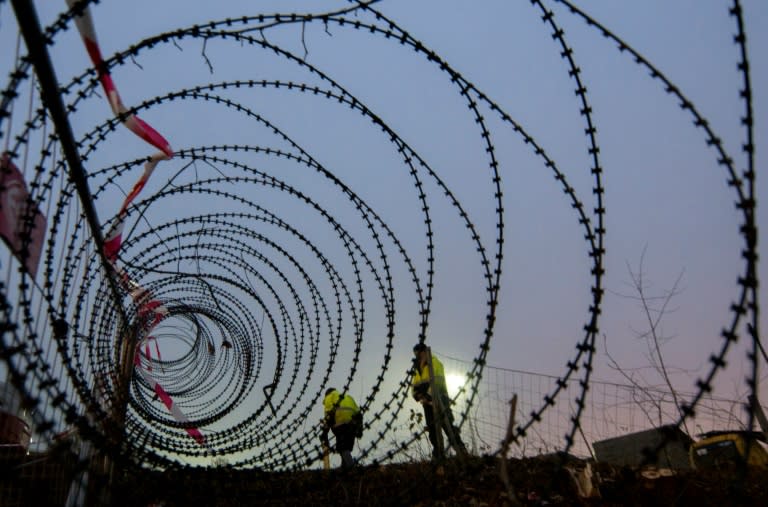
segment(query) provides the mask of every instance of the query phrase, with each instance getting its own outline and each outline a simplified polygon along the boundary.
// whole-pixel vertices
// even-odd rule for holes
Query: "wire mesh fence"
[[[586,402],[586,408],[582,414],[577,438],[569,452],[577,457],[586,458],[595,456],[591,444],[598,441],[673,424],[679,416],[681,404],[693,398],[694,393],[677,392],[678,405],[670,391],[658,388],[605,382],[592,380]],[[475,402],[469,409],[462,431],[465,441],[470,443],[476,452],[494,452],[507,435],[511,398],[517,396],[517,419],[515,427],[540,405],[542,399],[556,387],[559,378],[555,376],[497,367],[488,364],[479,385]],[[566,387],[554,405],[541,416],[541,420],[514,443],[509,450],[509,456],[526,457],[563,451],[563,439],[572,426],[574,414],[573,402],[582,390],[577,382]],[[744,430],[744,409],[747,399],[726,399],[707,395],[702,398],[695,414],[685,425],[685,432],[694,440],[698,435],[715,430]],[[443,356],[447,374],[456,376],[452,394],[457,395],[453,411],[464,412],[467,394],[459,390],[472,363],[456,358]]]

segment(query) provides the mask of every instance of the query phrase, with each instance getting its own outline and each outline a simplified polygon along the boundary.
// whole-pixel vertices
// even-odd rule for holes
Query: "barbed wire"
[[[3,333],[0,348],[11,379],[29,408],[36,408],[35,427],[45,440],[71,426],[113,459],[142,467],[171,469],[221,456],[238,469],[297,470],[319,463],[322,453],[311,416],[333,378],[346,393],[360,376],[372,383],[361,404],[368,428],[380,428],[361,451],[361,459],[374,464],[391,461],[421,438],[421,431],[394,441],[388,431],[402,421],[409,388],[408,371],[395,371],[399,350],[398,329],[414,330],[414,341],[429,341],[434,301],[439,294],[435,277],[440,250],[436,222],[448,214],[459,223],[450,232],[470,245],[485,300],[481,337],[465,389],[468,399],[459,422],[468,420],[492,346],[504,267],[505,211],[503,176],[493,135],[513,133],[558,184],[582,234],[589,263],[589,303],[582,334],[550,393],[516,426],[514,438],[521,441],[576,382],[579,386],[567,433],[562,436],[566,454],[577,437],[590,386],[604,293],[606,212],[602,162],[597,125],[576,52],[559,21],[566,16],[582,20],[643,69],[686,112],[723,169],[741,215],[743,271],[719,349],[711,354],[709,372],[696,382],[700,392],[684,407],[677,424],[694,415],[700,398],[710,392],[743,323],[752,342],[750,388],[755,392],[760,344],[757,266],[757,239],[752,92],[741,2],[731,3],[742,88],[745,167],[740,174],[709,122],[679,88],[645,57],[571,2],[533,0],[546,32],[554,39],[572,90],[589,157],[590,197],[581,196],[545,146],[502,106],[427,45],[366,1],[330,12],[244,16],[180,28],[143,39],[105,59],[103,69],[88,68],[59,88],[69,123],[79,119],[89,125],[70,147],[60,133],[49,133],[52,117],[47,107],[31,108],[23,122],[13,110],[21,97],[40,95],[46,105],[52,97],[32,81],[41,64],[31,53],[20,58],[11,71],[0,102],[0,137],[5,137],[11,162],[23,152],[29,191],[21,235],[29,248],[35,225],[33,209],[45,208],[47,218],[41,275],[36,278],[9,255],[2,258],[10,270],[0,287]],[[309,62],[304,30],[312,25],[339,32],[353,31],[402,50],[439,73],[468,112],[467,126],[480,143],[471,177],[490,184],[491,227],[482,229],[456,190],[412,140],[401,134],[393,121],[319,65]],[[162,303],[169,313],[127,360],[124,344],[146,326],[141,304],[114,286],[115,278],[102,260],[100,234],[122,220],[108,204],[128,194],[121,185],[148,157],[113,163],[108,155],[121,141],[121,124],[128,115],[161,115],[174,108],[210,107],[263,135],[253,143],[195,144],[174,151],[178,172],[126,208],[127,228],[118,259],[125,275]],[[311,140],[301,139],[244,101],[245,94],[278,93],[292,101],[328,107],[335,115],[351,114],[388,148],[408,182],[418,215],[410,220],[423,231],[417,248],[388,220],[387,213],[347,182],[343,173],[323,162]],[[104,100],[98,94],[100,72],[112,72],[168,49],[203,42],[202,56],[212,75],[222,72],[207,53],[211,41],[277,59],[303,77],[236,78],[178,88],[141,101],[125,114],[92,122],[92,103]],[[94,2],[81,1],[43,30],[46,46],[56,46],[77,15]],[[70,163],[59,155],[66,147],[91,166],[83,176],[93,201],[85,203],[74,179],[65,177]],[[270,32],[290,25],[301,29],[303,55],[274,42]],[[134,369],[148,371],[188,419],[178,420],[159,402],[154,384]],[[203,428],[205,446],[188,437],[191,428]],[[365,354],[367,346],[384,352],[378,364]],[[316,188],[302,187],[295,174],[320,182]],[[96,218],[88,209],[96,204],[109,215]],[[277,176],[264,166],[287,168]]]

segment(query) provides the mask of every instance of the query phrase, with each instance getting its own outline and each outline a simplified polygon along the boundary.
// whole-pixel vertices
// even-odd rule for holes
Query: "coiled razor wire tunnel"
[[[519,191],[515,172],[521,164],[546,174],[561,195],[553,206],[564,213],[577,243],[562,247],[579,260],[581,324],[557,345],[566,351],[556,386],[530,414],[518,414],[513,439],[521,442],[554,404],[570,404],[573,413],[561,444],[566,453],[574,446],[594,369],[605,295],[607,209],[599,120],[581,54],[564,30],[585,29],[631,67],[663,94],[656,107],[682,112],[697,138],[697,151],[718,167],[723,191],[741,214],[731,249],[742,257],[729,300],[719,300],[727,318],[718,341],[695,347],[705,365],[696,376],[697,397],[683,401],[676,425],[690,418],[739,343],[746,345],[748,393],[758,395],[758,363],[767,359],[759,334],[754,120],[744,13],[738,0],[720,8],[731,21],[730,45],[741,104],[740,146],[735,155],[694,102],[658,67],[574,2],[534,0],[504,7],[525,18],[537,36],[530,49],[553,56],[568,84],[559,113],[575,131],[564,134],[582,155],[574,161],[532,132],[507,99],[492,96],[386,11],[388,2],[346,2],[331,9],[272,14],[250,12],[167,30],[116,48],[104,26],[111,2],[61,2],[59,15],[45,26],[31,1],[0,1],[2,48],[7,73],[0,110],[5,175],[17,166],[27,184],[16,243],[7,242],[2,259],[2,353],[8,375],[34,417],[36,437],[48,443],[71,428],[117,461],[155,468],[222,465],[269,470],[292,470],[320,465],[319,406],[329,385],[354,394],[364,411],[366,428],[359,454],[364,463],[390,462],[422,437],[420,430],[394,431],[408,418],[411,347],[418,341],[443,351],[442,335],[455,325],[472,345],[474,359],[462,392],[469,400],[457,419],[466,422],[488,359],[497,346],[497,322],[517,302],[504,299],[503,274],[531,268],[516,264],[516,250],[526,245],[508,226],[546,214],[547,208],[522,209],[504,197]],[[396,59],[404,75],[426,68],[425,97],[442,107],[405,102],[397,91],[412,86],[403,76],[389,82],[386,70],[377,77],[383,84],[374,95],[349,83],[358,65],[375,70],[384,54]],[[172,159],[149,157],[152,149],[124,126],[140,116],[172,144]],[[92,66],[74,22],[90,10],[105,60]],[[112,116],[102,87],[104,76],[113,76],[128,106]],[[124,227],[119,250],[110,258],[104,247],[121,223]],[[457,122],[465,128],[460,151],[443,128]],[[338,56],[344,64],[332,66],[324,45],[355,51]],[[129,192],[143,171],[157,163],[151,179]],[[576,382],[582,388],[576,399],[563,399],[564,388]],[[394,117],[386,104],[399,102],[409,113]],[[44,232],[38,269],[34,265],[36,238]],[[429,117],[429,129],[411,127],[422,116]],[[746,410],[746,425],[752,428],[754,411]],[[439,153],[462,157],[453,165]]]

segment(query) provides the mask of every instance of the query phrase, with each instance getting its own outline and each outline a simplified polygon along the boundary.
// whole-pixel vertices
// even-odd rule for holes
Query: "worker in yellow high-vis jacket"
[[[355,439],[360,437],[362,433],[362,415],[354,399],[348,394],[343,395],[334,388],[328,388],[325,393],[325,397],[323,401],[324,411],[323,427],[321,437],[324,445],[328,446],[328,430],[332,431],[336,439],[336,451],[340,454],[342,461],[342,468],[346,469],[354,466],[355,462],[351,454]]]
[[[434,376],[434,393],[430,385],[430,377],[427,346],[421,342],[413,346],[414,356],[414,362],[412,370],[412,394],[415,400],[422,404],[430,441],[433,448],[433,459],[439,459],[443,457],[439,452],[437,440],[439,431],[443,431],[446,435],[449,443],[457,455],[464,457],[467,453],[466,448],[460,437],[459,429],[455,426],[451,409],[451,402],[447,390],[443,365],[437,357],[431,354],[432,369]],[[436,401],[440,402],[441,421],[436,421],[435,406]]]

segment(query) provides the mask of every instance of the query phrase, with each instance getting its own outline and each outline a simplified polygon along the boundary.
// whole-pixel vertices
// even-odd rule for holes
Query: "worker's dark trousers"
[[[351,454],[354,444],[355,436],[357,428],[355,424],[351,423],[348,424],[344,424],[331,428],[336,438],[336,451],[340,454],[342,461],[342,468],[350,468],[354,466],[355,462]]]
[[[459,429],[454,426],[453,417],[450,407],[450,400],[447,395],[441,397],[441,401],[442,423],[440,427],[446,435],[451,446],[458,455],[464,455],[467,451],[460,437]],[[436,424],[435,417],[434,408],[432,404],[423,404],[426,425],[428,430],[429,438],[433,448],[433,458],[443,458],[438,454],[437,437],[438,425]]]

